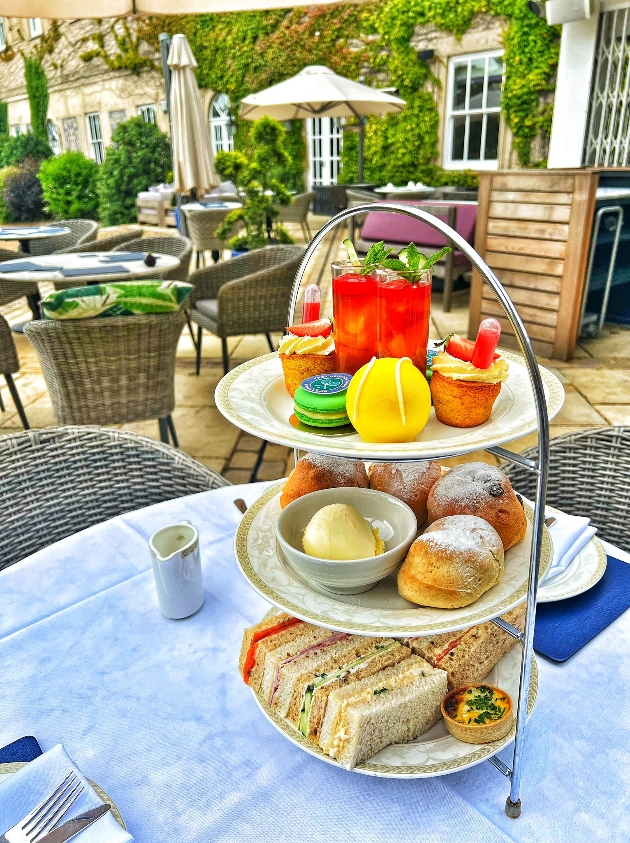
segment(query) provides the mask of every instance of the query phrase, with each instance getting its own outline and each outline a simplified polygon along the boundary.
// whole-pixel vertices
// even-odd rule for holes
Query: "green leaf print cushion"
[[[41,302],[42,311],[45,319],[65,320],[171,312],[179,309],[194,286],[180,281],[145,280],[136,282],[113,282],[68,289],[48,294]]]

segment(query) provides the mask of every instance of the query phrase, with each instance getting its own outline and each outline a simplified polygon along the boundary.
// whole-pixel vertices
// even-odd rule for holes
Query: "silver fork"
[[[0,843],[35,843],[51,829],[61,817],[76,801],[84,789],[83,785],[74,771],[70,771],[61,784],[57,787],[30,813],[0,837]]]

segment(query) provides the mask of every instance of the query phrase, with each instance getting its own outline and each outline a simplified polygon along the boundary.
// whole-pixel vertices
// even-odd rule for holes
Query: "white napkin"
[[[546,576],[544,582],[549,581],[564,571],[579,552],[597,532],[596,528],[591,526],[589,518],[570,515],[552,507],[546,507],[546,517],[552,516],[556,518],[555,523],[548,527],[552,540],[553,550],[552,563]],[[534,503],[523,497],[525,502],[534,508]]]
[[[0,833],[4,833],[23,818],[61,783],[72,768],[83,782],[84,790],[68,812],[59,820],[62,822],[100,805],[102,801],[66,753],[62,745],[58,744],[50,750],[28,764],[19,771],[0,782]],[[128,843],[133,840],[132,836],[120,826],[110,811],[76,836],[76,840],[82,843]]]

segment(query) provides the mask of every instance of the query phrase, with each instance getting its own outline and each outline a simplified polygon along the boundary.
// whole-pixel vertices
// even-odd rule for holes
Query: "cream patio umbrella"
[[[112,0],[34,0],[0,0],[0,16],[34,18],[75,19],[117,17],[133,14],[162,15],[228,12],[274,9],[283,9],[289,6],[306,6],[313,5],[313,0],[247,0],[180,0]],[[317,5],[330,5],[349,0],[317,0]]]
[[[195,191],[199,196],[209,189],[219,185],[220,179],[215,170],[213,161],[208,124],[204,115],[201,98],[194,71],[197,64],[185,35],[173,35],[167,64],[170,69],[170,88],[169,111],[171,123],[171,136],[173,160],[174,189],[179,194],[189,194]]]
[[[399,112],[407,105],[402,99],[338,75],[325,66],[308,66],[295,76],[260,92],[248,96],[242,100],[239,113],[241,117],[252,121],[266,115],[281,121],[318,117],[345,117],[354,116],[359,118],[359,182],[363,177],[364,117],[370,115]]]

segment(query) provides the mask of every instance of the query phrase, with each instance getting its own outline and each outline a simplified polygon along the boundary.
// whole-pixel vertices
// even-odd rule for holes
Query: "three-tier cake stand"
[[[277,354],[267,355],[239,366],[223,378],[216,389],[216,405],[223,414],[238,427],[273,442],[304,450],[346,458],[388,461],[420,460],[451,457],[483,448],[501,459],[515,462],[536,474],[536,501],[529,513],[529,557],[520,558],[522,581],[505,582],[503,591],[468,610],[427,610],[417,606],[400,610],[387,608],[392,597],[384,590],[362,600],[335,600],[335,595],[322,595],[310,590],[278,556],[273,529],[273,509],[280,487],[267,491],[243,518],[235,540],[236,555],[243,574],[257,591],[281,609],[324,627],[370,635],[400,637],[442,633],[464,629],[489,619],[521,644],[521,656],[514,668],[518,673],[518,698],[515,731],[501,742],[481,748],[463,744],[470,752],[445,762],[406,767],[390,762],[359,765],[355,771],[376,775],[410,777],[444,774],[488,759],[511,783],[505,809],[507,816],[517,818],[521,811],[520,791],[527,721],[538,686],[533,644],[538,581],[550,564],[550,544],[544,521],[549,445],[549,418],[560,410],[564,391],[555,377],[539,366],[521,318],[495,274],[464,239],[441,220],[417,207],[394,203],[375,203],[344,210],[328,221],[309,244],[295,278],[287,324],[293,324],[301,284],[308,264],[320,242],[333,228],[353,216],[372,211],[406,214],[423,222],[440,233],[472,263],[495,293],[518,341],[523,356],[506,354],[514,380],[500,409],[482,429],[455,430],[452,436],[436,434],[438,422],[430,422],[418,441],[399,446],[369,445],[357,437],[333,437],[301,432],[290,426],[286,391]],[[335,764],[289,726],[258,700],[266,716],[291,740],[307,751]],[[537,459],[527,459],[500,446],[531,432],[538,432]],[[524,633],[498,616],[525,600],[527,604]],[[504,763],[495,753],[514,738],[511,767]],[[513,570],[520,564],[514,556]]]

